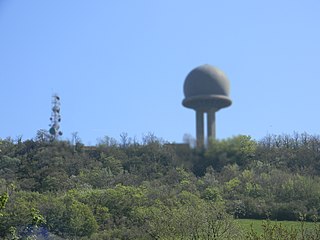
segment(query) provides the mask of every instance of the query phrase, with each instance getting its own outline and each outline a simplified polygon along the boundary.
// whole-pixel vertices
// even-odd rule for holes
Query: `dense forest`
[[[108,137],[101,139],[96,146],[84,146],[76,135],[73,141],[54,141],[43,131],[39,131],[34,139],[22,141],[21,139],[0,139],[0,238],[7,239],[171,239],[243,239],[261,239],[247,237],[239,229],[234,219],[245,218],[254,219],[298,220],[302,218],[307,221],[316,221],[320,210],[320,136],[295,133],[291,135],[269,135],[258,141],[252,139],[248,136],[240,135],[228,139],[211,141],[205,149],[192,148],[187,144],[171,144],[150,134],[139,141],[131,138],[126,134],[122,134],[119,141]]]

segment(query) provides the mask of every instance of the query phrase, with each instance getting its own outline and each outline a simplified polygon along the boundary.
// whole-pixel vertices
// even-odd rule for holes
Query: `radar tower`
[[[204,147],[205,144],[204,139],[204,115],[207,114],[207,141],[216,137],[215,117],[215,113],[221,109],[230,106],[232,102],[229,96],[229,81],[222,71],[217,68],[207,64],[204,64],[192,70],[187,76],[184,83],[184,93],[185,97],[182,103],[185,107],[193,109],[196,111],[196,127],[197,147]]]

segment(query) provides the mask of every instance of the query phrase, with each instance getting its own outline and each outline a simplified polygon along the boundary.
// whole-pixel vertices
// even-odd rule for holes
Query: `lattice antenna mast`
[[[57,140],[59,136],[60,136],[63,134],[60,130],[59,132],[61,119],[60,110],[60,98],[57,94],[53,94],[52,99],[52,111],[50,119],[51,122],[49,132],[55,141],[56,140]]]

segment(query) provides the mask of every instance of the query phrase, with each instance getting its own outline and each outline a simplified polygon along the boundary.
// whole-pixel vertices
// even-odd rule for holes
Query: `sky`
[[[57,0],[53,1],[33,0],[0,0],[0,84],[1,98],[0,139],[21,137],[25,140],[34,138],[39,129],[49,129],[52,94],[57,93],[61,99],[61,121],[62,139],[69,140],[76,131],[84,144],[93,145],[106,136],[118,139],[123,132],[138,139],[150,133],[169,142],[181,143],[185,134],[195,135],[195,111],[182,107],[184,79],[191,70],[203,64],[210,64],[222,70],[230,80],[232,105],[216,113],[217,138],[223,139],[243,134],[259,140],[269,134],[287,134],[306,132],[313,135],[320,133],[320,93],[320,1],[316,0],[241,0],[163,0],[159,1],[141,0],[119,0],[115,1],[99,0]]]

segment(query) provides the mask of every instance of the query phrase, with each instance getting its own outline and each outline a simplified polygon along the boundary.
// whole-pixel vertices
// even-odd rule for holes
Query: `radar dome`
[[[229,98],[230,86],[229,81],[223,72],[217,68],[207,64],[198,67],[192,70],[187,76],[184,83],[184,89],[183,87],[185,98],[183,101],[183,106],[197,110],[201,110],[206,111],[213,108],[217,110],[231,105],[231,99]]]

